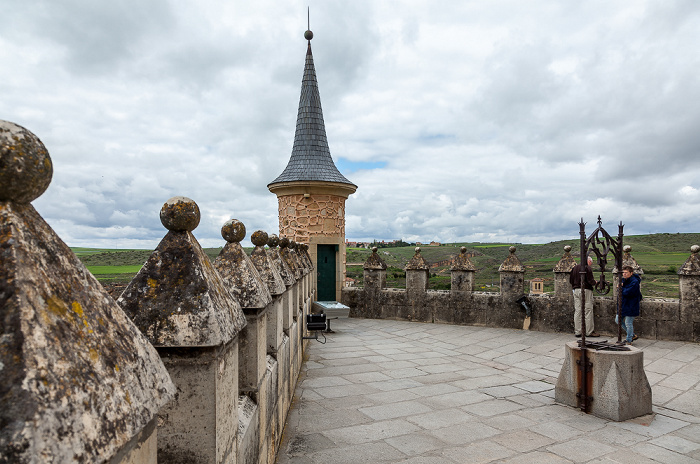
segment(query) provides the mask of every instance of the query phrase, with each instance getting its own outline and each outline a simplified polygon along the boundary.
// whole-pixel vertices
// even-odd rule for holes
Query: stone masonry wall
[[[523,294],[524,270],[515,256],[515,249],[511,247],[511,254],[500,268],[501,280],[515,285],[504,285],[501,292],[474,292],[470,287],[454,286],[451,291],[426,290],[422,282],[411,286],[410,281],[407,289],[385,289],[385,271],[374,260],[379,259],[375,252],[364,265],[365,287],[347,287],[342,290],[342,303],[350,307],[350,317],[406,320],[419,322],[476,325],[522,329],[526,313],[517,301]],[[693,245],[691,255],[679,272],[681,299],[643,298],[641,305],[640,317],[634,319],[635,333],[644,338],[700,342],[700,272],[700,247]],[[551,294],[530,294],[526,296],[531,308],[530,330],[573,333],[573,305],[572,290],[568,280],[568,271],[574,264],[568,250],[555,268],[555,292]],[[594,296],[594,326],[596,331],[617,340],[616,303],[612,296]],[[472,275],[476,270],[468,263],[452,267],[452,274]],[[634,261],[628,252],[623,262]]]
[[[308,198],[301,194],[285,195],[278,197],[279,215],[279,225],[280,235],[298,242],[308,243],[310,237],[315,235],[338,236],[345,237],[345,198],[334,195],[311,194]]]

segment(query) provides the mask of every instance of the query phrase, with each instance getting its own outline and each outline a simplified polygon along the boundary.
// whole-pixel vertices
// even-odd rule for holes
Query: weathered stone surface
[[[467,251],[466,247],[460,247],[460,254],[454,259],[453,264],[450,269],[453,271],[476,271],[476,269],[467,255]]]
[[[571,254],[571,246],[567,245],[564,248],[565,253],[552,270],[556,273],[568,273],[575,267],[576,263],[575,259]]]
[[[524,268],[515,253],[516,251],[516,247],[512,246],[509,249],[510,255],[506,259],[499,267],[498,272],[524,272]]]
[[[367,259],[363,265],[363,270],[386,270],[387,268],[386,262],[379,256],[377,247],[372,247],[372,253]]]
[[[629,347],[629,351],[587,350],[587,357],[592,366],[590,373],[592,379],[590,383],[592,400],[589,407],[592,415],[616,421],[623,421],[652,413],[652,391],[644,371],[643,352],[635,347]],[[580,371],[576,361],[581,358],[581,350],[575,341],[566,344],[565,359],[555,389],[555,401],[577,408],[579,400],[577,397]]]
[[[53,170],[51,159],[44,145],[33,133],[22,127],[11,122],[0,120],[0,201],[15,201],[21,203],[28,203],[37,198],[47,189],[51,181]]]
[[[192,233],[188,231],[169,231],[117,301],[128,315],[155,346],[215,346],[227,343],[234,338],[245,324],[245,317],[227,285],[215,269]]]
[[[267,286],[270,293],[274,296],[282,294],[286,289],[284,281],[274,265],[270,261],[264,248],[268,240],[268,235],[263,231],[260,230],[252,233],[251,240],[256,247],[251,254],[250,258],[261,277],[263,281]]]
[[[8,462],[106,462],[145,427],[176,391],[156,351],[79,260],[42,219],[31,205],[3,202],[0,206],[0,322],[0,443],[0,455]]]
[[[408,262],[404,270],[429,270],[430,267],[426,260],[422,256],[420,247],[416,247],[414,256]]]
[[[679,275],[687,275],[700,276],[700,254],[698,253],[700,250],[700,246],[694,244],[691,248],[691,254],[689,257],[681,267],[678,272]]]
[[[281,237],[279,243],[280,251],[280,255],[282,259],[290,270],[293,272],[295,280],[299,280],[302,276],[302,270],[297,262],[294,257],[290,249],[290,240],[285,237]]]
[[[242,308],[262,308],[268,305],[272,300],[272,296],[252,262],[238,242],[228,242],[215,260],[214,265],[229,289],[233,294]]]
[[[629,266],[633,268],[635,273],[639,275],[643,275],[644,271],[643,270],[631,253],[632,249],[629,245],[623,246],[622,263],[622,267]],[[619,272],[617,266],[613,266],[613,274],[618,274]],[[615,282],[615,286],[617,285]]]
[[[213,263],[216,269],[242,308],[264,308],[272,301],[272,297],[254,265],[243,249],[239,242],[245,237],[246,232],[244,224],[235,218],[226,222],[222,228],[222,237],[228,242]]]
[[[294,284],[296,280],[295,280],[293,272],[287,265],[282,258],[278,246],[280,241],[277,235],[273,234],[268,237],[268,247],[267,254],[269,259],[276,267],[286,286],[288,287]]]
[[[160,218],[161,222],[165,228],[171,231],[193,231],[199,224],[201,216],[198,206],[194,201],[186,197],[180,196],[175,196],[166,201],[160,212]]]

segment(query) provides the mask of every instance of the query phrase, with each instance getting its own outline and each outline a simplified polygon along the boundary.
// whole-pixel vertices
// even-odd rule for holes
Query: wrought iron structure
[[[595,288],[598,294],[604,295],[610,292],[611,284],[605,279],[605,274],[608,263],[608,256],[612,254],[618,273],[622,268],[623,234],[624,225],[620,221],[617,239],[613,238],[602,226],[602,220],[598,215],[597,227],[590,236],[586,237],[585,224],[582,217],[580,224],[580,256],[581,262],[580,269],[582,286],[581,291],[581,340],[579,344],[581,348],[581,357],[577,362],[581,371],[578,396],[580,409],[585,412],[589,412],[589,406],[592,399],[588,387],[591,383],[589,379],[592,366],[587,357],[587,348],[601,349],[601,343],[586,343],[585,307],[586,301],[585,283],[588,270],[588,257],[594,255],[600,271],[600,278],[596,281]],[[621,341],[621,319],[620,315],[621,299],[621,280],[618,279],[616,294],[616,309],[618,325],[618,345]]]

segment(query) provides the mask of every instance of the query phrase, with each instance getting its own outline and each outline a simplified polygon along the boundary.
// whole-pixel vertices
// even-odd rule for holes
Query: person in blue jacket
[[[622,317],[622,325],[625,329],[627,334],[625,344],[631,345],[633,340],[637,338],[634,334],[633,321],[640,313],[640,304],[642,297],[640,286],[641,279],[638,275],[634,274],[634,269],[630,266],[624,266],[622,269],[622,283],[620,316]]]

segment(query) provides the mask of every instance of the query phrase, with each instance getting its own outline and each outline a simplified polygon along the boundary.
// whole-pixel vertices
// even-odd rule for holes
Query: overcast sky
[[[312,46],[331,154],[341,172],[359,187],[346,203],[348,240],[399,239],[410,241],[498,241],[540,243],[578,236],[578,221],[583,217],[592,232],[599,213],[611,233],[622,220],[627,234],[700,232],[700,2],[696,1],[333,1],[280,2],[131,0],[104,2],[89,0],[0,0],[0,118],[20,124],[35,133],[47,146],[54,164],[54,181],[34,206],[69,245],[117,248],[153,248],[167,232],[159,222],[159,209],[168,198],[181,194],[197,201],[203,218],[194,234],[204,246],[223,246],[219,228],[230,217],[243,221],[250,233],[258,228],[277,233],[277,199],[265,186],[282,172],[291,154],[306,48],[307,4],[311,11]]]

